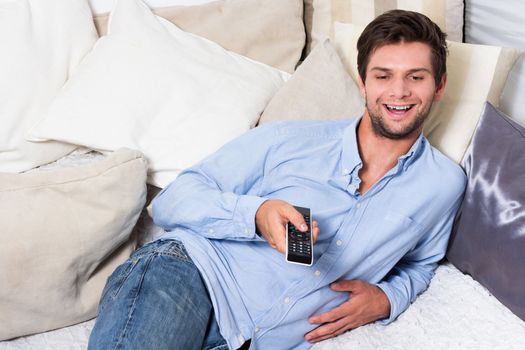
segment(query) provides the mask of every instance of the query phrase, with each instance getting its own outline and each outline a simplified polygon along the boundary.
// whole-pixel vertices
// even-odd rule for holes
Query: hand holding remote
[[[256,226],[261,235],[269,244],[273,248],[284,254],[286,250],[286,224],[289,222],[302,231],[307,231],[307,227],[302,214],[298,211],[290,204],[281,200],[266,200],[259,208],[256,213],[255,220]],[[312,236],[313,242],[315,242],[319,231],[317,222],[313,221],[312,224]]]

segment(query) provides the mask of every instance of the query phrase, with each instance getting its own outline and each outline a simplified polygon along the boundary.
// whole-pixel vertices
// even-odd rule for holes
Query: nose
[[[401,78],[393,78],[395,79],[391,79],[390,92],[390,97],[393,98],[398,99],[402,99],[407,97],[411,94],[408,82],[405,79]]]

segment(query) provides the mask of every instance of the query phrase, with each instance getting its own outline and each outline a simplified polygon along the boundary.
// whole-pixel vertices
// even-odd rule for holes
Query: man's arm
[[[462,197],[460,196],[449,209],[436,223],[427,235],[410,251],[401,259],[385,278],[383,281],[377,284],[387,296],[391,304],[391,308],[389,317],[381,321],[384,325],[393,321],[403,312],[404,312],[420,293],[427,289],[439,261],[444,257],[446,250],[455,215],[459,206]]]
[[[388,324],[397,318],[414,301],[417,296],[427,288],[439,261],[444,257],[454,217],[461,200],[461,195],[449,209],[446,214],[441,216],[423,239],[397,263],[384,280],[376,285],[361,281],[339,281],[330,285],[333,290],[351,293],[347,302],[325,313],[312,316],[309,321],[320,326],[305,335],[305,339],[310,342],[316,342],[333,337],[368,323],[380,320],[384,324]]]
[[[255,214],[258,208],[267,199],[260,197],[259,191],[264,177],[266,161],[272,147],[272,141],[276,138],[275,128],[263,126],[253,129],[225,145],[219,150],[196,165],[184,171],[171,183],[158,194],[153,201],[153,217],[155,224],[169,231],[178,228],[184,228],[210,238],[247,240],[260,239],[255,233]]]
[[[285,248],[285,223],[292,222],[297,228],[305,224],[303,217],[291,204],[278,200],[271,200],[261,197],[260,189],[264,179],[265,166],[272,149],[272,141],[278,137],[275,127],[264,126],[255,129],[232,141],[215,153],[198,164],[184,171],[153,200],[153,217],[155,224],[167,230],[172,230],[178,227],[189,229],[198,234],[215,239],[261,240],[260,236],[256,235],[256,224],[259,234],[274,248],[283,253]],[[315,241],[318,232],[317,223],[313,222],[313,240]]]

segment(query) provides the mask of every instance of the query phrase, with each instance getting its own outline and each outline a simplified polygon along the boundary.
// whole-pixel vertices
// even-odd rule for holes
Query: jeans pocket
[[[169,244],[168,248],[163,254],[175,257],[179,260],[188,262],[192,262],[192,261],[186,250],[185,246],[180,241],[174,240]]]
[[[132,271],[137,264],[139,260],[131,258],[116,268],[114,272],[110,276],[107,281],[102,293],[100,304],[103,305],[107,298],[114,299],[118,294],[121,288]]]

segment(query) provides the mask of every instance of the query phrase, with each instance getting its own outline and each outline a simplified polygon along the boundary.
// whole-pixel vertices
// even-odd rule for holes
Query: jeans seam
[[[176,257],[182,260],[188,261],[192,261],[184,246],[182,242],[177,241],[173,241],[173,242],[169,250],[161,252],[163,254]]]
[[[133,256],[133,258],[138,259],[143,258],[141,257],[150,255],[161,256],[169,256],[176,257],[180,259],[185,261],[192,262],[191,258],[187,252],[182,242],[175,240],[173,240],[167,244],[171,245],[169,249],[162,249],[158,247],[152,248],[149,250],[144,251],[137,255]]]
[[[107,296],[112,298],[113,299],[117,297],[120,292],[120,291],[124,285],[139,261],[139,259],[133,259],[131,262],[130,266],[121,274],[117,277],[119,278],[118,285],[115,285],[115,289],[112,294],[110,290],[103,294],[101,298],[104,298],[107,294]]]
[[[133,316],[136,309],[136,302],[142,288],[144,277],[149,267],[150,262],[151,262],[153,255],[150,254],[147,261],[144,269],[141,276],[140,281],[131,306],[130,311],[127,318],[126,323],[115,345],[115,350],[122,348],[122,342],[124,341],[125,337],[129,330],[130,322]]]

